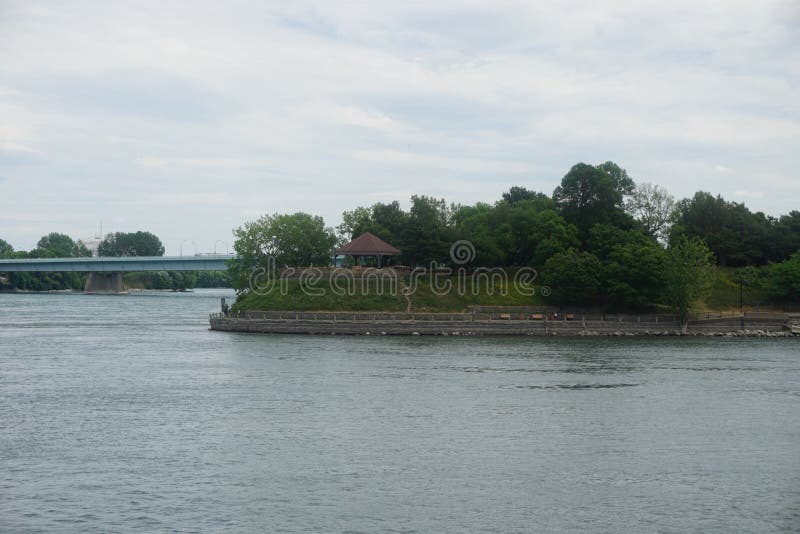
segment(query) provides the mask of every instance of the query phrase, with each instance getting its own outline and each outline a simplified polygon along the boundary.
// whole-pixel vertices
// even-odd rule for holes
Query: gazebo
[[[366,232],[340,248],[334,251],[334,255],[343,255],[353,257],[356,263],[359,257],[376,257],[379,268],[383,257],[392,256],[396,256],[400,254],[400,250],[390,245],[370,232]]]

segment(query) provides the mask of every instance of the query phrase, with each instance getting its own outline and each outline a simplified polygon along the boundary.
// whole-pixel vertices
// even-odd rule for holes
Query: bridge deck
[[[128,272],[155,271],[219,271],[226,270],[228,261],[236,257],[232,255],[199,255],[197,256],[175,256],[153,257],[146,256],[134,257],[62,258],[9,259],[0,260],[0,273],[17,272]]]

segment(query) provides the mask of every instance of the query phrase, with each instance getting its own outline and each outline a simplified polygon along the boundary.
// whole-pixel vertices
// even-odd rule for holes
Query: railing
[[[473,311],[464,313],[422,312],[340,311],[301,311],[269,310],[267,311],[241,311],[224,314],[219,312],[210,314],[210,319],[222,319],[227,318],[249,320],[280,321],[418,321],[422,322],[441,321],[447,322],[484,321],[520,321],[546,323],[602,323],[610,326],[614,324],[634,324],[655,327],[671,327],[677,324],[676,316],[665,314],[602,314],[542,313],[517,312],[511,313],[478,313]],[[689,318],[691,323],[740,321],[745,322],[781,322],[788,321],[788,315],[777,313],[748,313],[743,315],[729,312],[692,314]]]
[[[210,314],[211,319],[231,318],[248,320],[305,321],[446,321],[520,321],[544,323],[577,323],[592,322],[664,325],[674,324],[675,320],[673,316],[665,315],[580,314],[514,313],[468,313],[416,312],[343,311],[288,311],[272,310],[270,311],[246,311]]]

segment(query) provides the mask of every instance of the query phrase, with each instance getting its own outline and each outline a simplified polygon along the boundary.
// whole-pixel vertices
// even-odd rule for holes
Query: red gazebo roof
[[[334,251],[336,254],[340,254],[354,256],[392,256],[400,254],[400,250],[390,245],[370,232],[366,232],[342,247]]]

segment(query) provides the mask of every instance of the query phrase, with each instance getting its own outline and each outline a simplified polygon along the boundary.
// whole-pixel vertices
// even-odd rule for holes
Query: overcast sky
[[[459,203],[492,202],[514,184],[550,193],[573,164],[614,160],[637,181],[656,182],[682,198],[701,188],[775,216],[800,207],[800,1],[618,1],[600,7],[598,2],[412,1],[168,2],[54,2],[0,0],[0,236],[18,249],[33,248],[41,235],[57,230],[81,239],[102,232],[148,230],[161,237],[169,253],[219,251],[232,244],[232,229],[265,213],[304,211],[323,216],[329,225],[339,224],[342,210],[397,199],[407,206],[410,194],[428,194]]]

